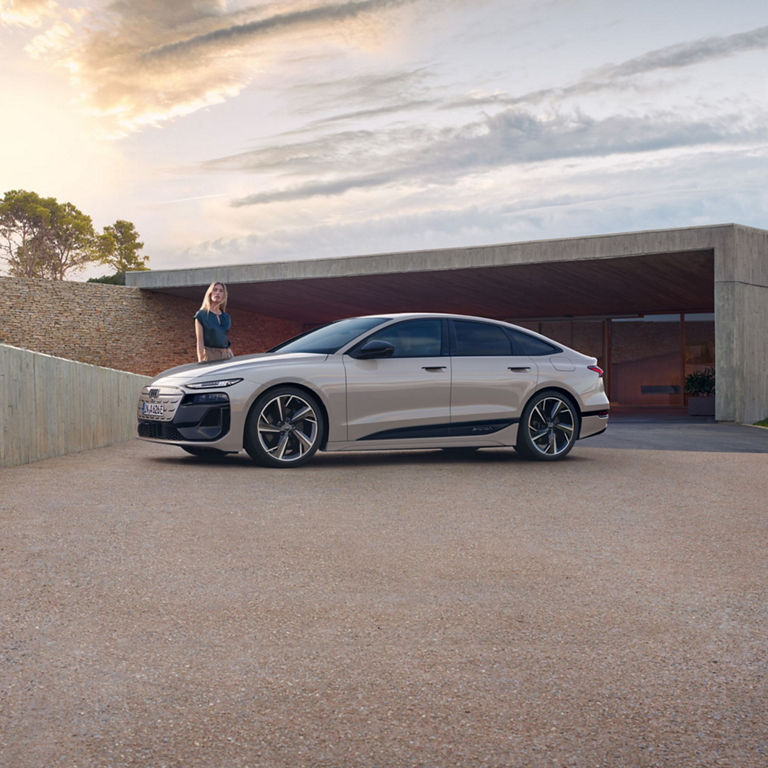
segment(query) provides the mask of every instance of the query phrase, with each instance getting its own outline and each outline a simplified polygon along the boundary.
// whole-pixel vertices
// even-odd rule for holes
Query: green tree
[[[98,245],[99,259],[102,263],[113,267],[118,274],[130,271],[144,271],[150,269],[147,265],[148,257],[141,256],[140,252],[144,244],[138,240],[139,236],[133,223],[125,220],[117,220],[114,224],[104,227],[103,234],[98,236]]]
[[[71,203],[56,204],[51,209],[50,221],[45,233],[47,256],[44,267],[44,276],[56,280],[64,280],[68,272],[79,268],[97,259],[96,240],[91,218],[84,214]]]
[[[36,193],[23,190],[13,190],[5,193],[0,205],[0,254],[6,262],[9,274],[18,277],[64,280],[69,272],[97,259],[96,241],[91,219],[70,203],[60,203],[53,197],[43,198]]]
[[[53,197],[44,198],[34,192],[23,190],[12,190],[5,193],[0,203],[0,263],[5,260],[10,276],[64,280],[70,272],[75,271],[92,262],[100,262],[115,268],[115,274],[104,279],[123,285],[125,272],[131,270],[147,270],[147,258],[139,255],[143,245],[133,223],[119,219],[112,225],[105,227],[102,234],[96,235],[91,219],[70,202],[60,203]]]
[[[46,251],[45,246],[45,234],[51,219],[51,209],[56,202],[53,198],[42,198],[36,193],[23,190],[12,190],[6,192],[0,204],[0,254],[7,263],[9,274],[19,277],[36,278],[45,276]]]

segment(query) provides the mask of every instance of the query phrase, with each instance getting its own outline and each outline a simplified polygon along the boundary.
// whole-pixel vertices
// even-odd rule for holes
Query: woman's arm
[[[204,332],[202,324],[199,320],[195,319],[196,350],[198,362],[202,362],[204,354]]]

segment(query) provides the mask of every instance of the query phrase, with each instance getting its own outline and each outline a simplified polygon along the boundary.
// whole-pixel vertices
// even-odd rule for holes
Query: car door
[[[452,395],[451,400],[451,422],[456,433],[460,433],[462,425],[474,433],[471,426],[485,422],[512,422],[520,417],[523,407],[534,390],[538,376],[536,361],[530,356],[513,354],[512,338],[501,325],[472,320],[451,320]]]
[[[444,321],[439,318],[420,318],[401,321],[376,331],[344,356],[347,394],[347,440],[376,439],[401,439],[432,436],[449,426],[451,374],[447,346],[444,342]],[[393,348],[391,356],[371,359],[359,359],[354,356],[359,348],[372,341],[379,341],[391,344]]]

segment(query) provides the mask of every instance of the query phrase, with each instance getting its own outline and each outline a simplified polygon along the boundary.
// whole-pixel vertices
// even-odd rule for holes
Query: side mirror
[[[391,357],[394,353],[395,349],[394,345],[389,342],[382,340],[372,340],[365,343],[360,347],[349,353],[351,357],[358,359],[370,359]]]

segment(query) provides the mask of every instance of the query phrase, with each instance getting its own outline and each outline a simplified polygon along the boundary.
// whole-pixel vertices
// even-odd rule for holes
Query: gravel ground
[[[483,451],[466,458],[433,453],[321,455],[305,470],[256,469],[243,456],[208,464],[173,449],[137,441],[0,471],[0,606],[0,764],[5,767],[287,768],[674,767],[764,768],[768,763],[768,510],[768,455],[756,453],[623,450],[601,447],[597,439],[578,446],[567,461],[550,466],[523,462],[510,451]]]

